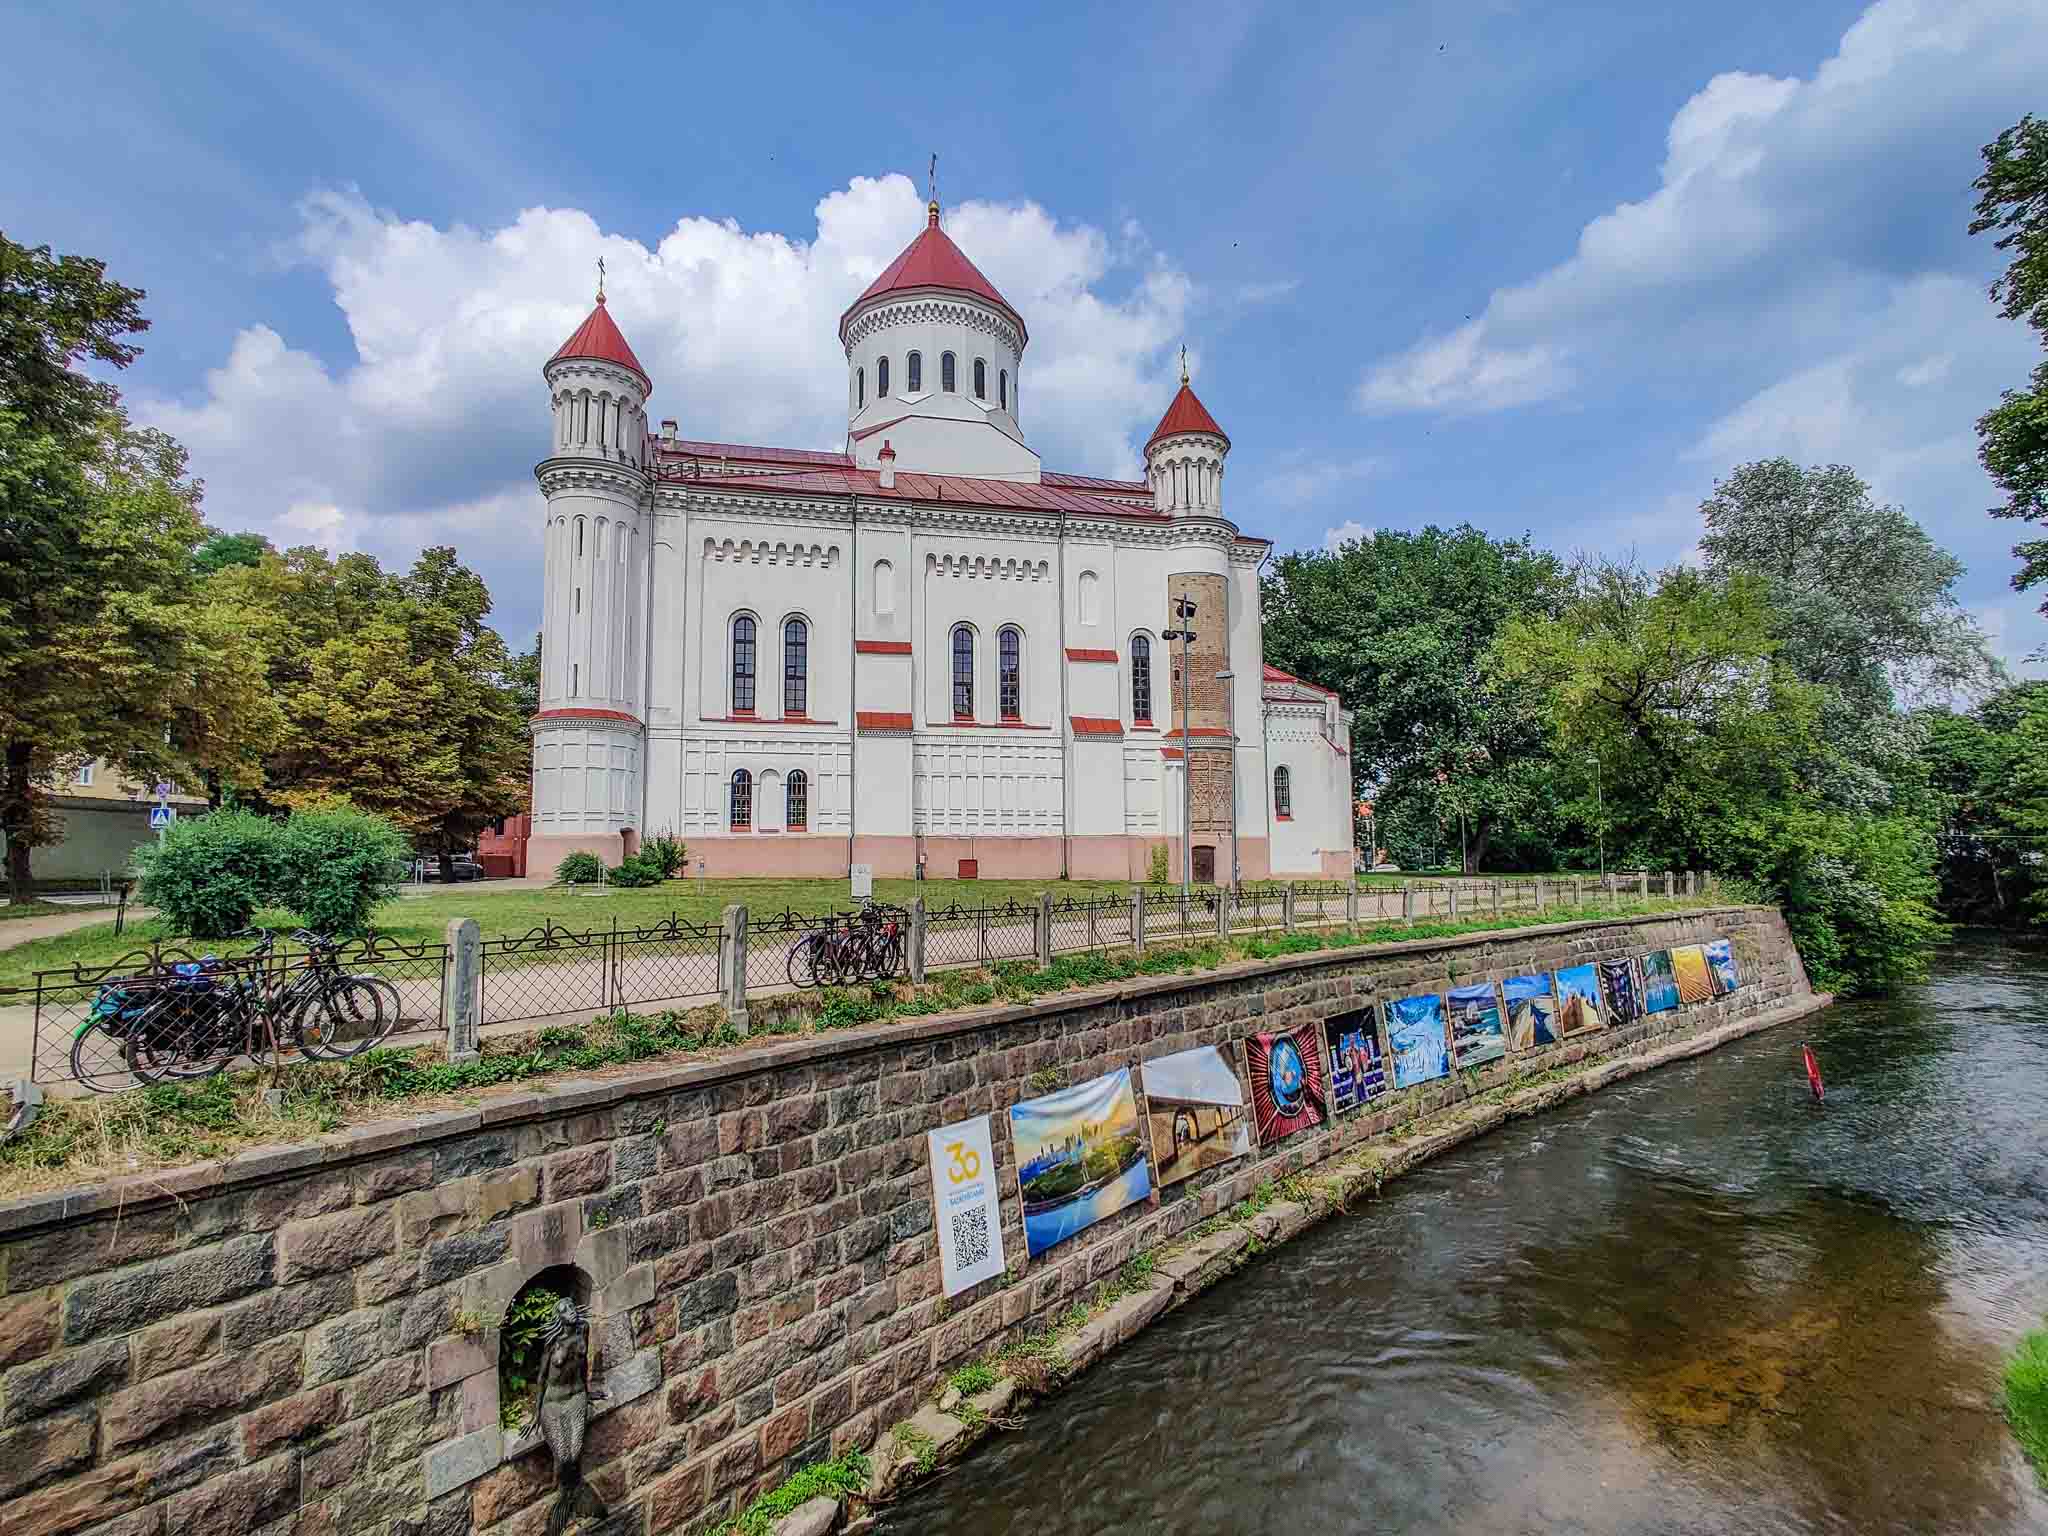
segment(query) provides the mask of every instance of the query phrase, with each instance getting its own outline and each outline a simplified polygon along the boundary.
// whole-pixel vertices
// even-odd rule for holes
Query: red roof
[[[663,458],[690,457],[713,460],[723,459],[736,463],[781,463],[837,467],[851,465],[851,458],[844,452],[795,449],[702,440],[672,439],[656,439],[656,445]]]
[[[928,225],[908,247],[890,264],[843,314],[840,329],[843,341],[848,319],[865,304],[888,293],[910,290],[939,289],[966,293],[998,307],[1017,327],[1022,339],[1029,340],[1023,319],[940,228],[938,204],[934,202],[928,206]]]
[[[1099,717],[1070,716],[1070,726],[1075,736],[1097,736],[1122,737],[1123,731],[1120,719]]]
[[[684,484],[708,491],[809,496],[860,496],[881,499],[1002,507],[1023,511],[1066,512],[1149,522],[1168,522],[1164,514],[1049,485],[949,475],[943,476],[897,471],[893,488],[883,492],[875,470],[851,468],[818,468],[760,475],[688,475],[677,472],[682,466],[663,465],[663,482]]]
[[[1228,438],[1196,396],[1187,382],[1183,382],[1146,446],[1148,451],[1152,444],[1166,437],[1189,433],[1204,433],[1221,438],[1228,444]]]
[[[1334,691],[1301,679],[1270,664],[1263,664],[1263,682],[1268,683],[1278,683],[1291,684],[1334,698],[1340,697]]]
[[[599,297],[592,312],[551,358],[550,362],[566,359],[589,359],[610,362],[630,369],[651,387],[651,380],[608,312],[604,298]]]
[[[910,731],[912,727],[912,715],[908,712],[868,711],[857,711],[857,730],[862,733]]]

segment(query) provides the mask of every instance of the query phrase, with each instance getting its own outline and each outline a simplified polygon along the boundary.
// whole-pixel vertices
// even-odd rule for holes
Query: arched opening
[[[751,714],[755,711],[756,691],[756,623],[750,615],[740,614],[734,619],[732,627],[731,706],[734,714]]]
[[[922,389],[922,365],[921,352],[914,350],[907,354],[906,363],[906,390],[913,395]]]
[[[784,684],[783,713],[786,717],[807,715],[808,690],[807,685],[807,653],[808,627],[802,618],[792,617],[785,621],[783,636]]]
[[[1152,676],[1151,643],[1147,635],[1140,633],[1133,636],[1131,642],[1131,707],[1133,722],[1149,724],[1152,719]]]
[[[895,605],[895,598],[893,582],[893,564],[887,560],[876,560],[873,569],[873,583],[872,604],[875,615],[893,614]]]
[[[729,825],[732,830],[749,830],[753,825],[752,776],[747,769],[737,769],[732,775],[730,783],[729,810]]]
[[[976,399],[983,400],[987,399],[986,378],[987,366],[985,360],[977,358],[973,366],[973,394]]]
[[[999,693],[1000,718],[1006,721],[1021,720],[1021,632],[1014,627],[1004,627],[998,633]]]
[[[943,392],[951,393],[957,391],[956,356],[949,351],[942,354],[941,363],[941,388]]]
[[[590,1302],[588,1280],[572,1265],[562,1264],[542,1270],[521,1287],[506,1308],[499,1330],[498,1388],[500,1428],[516,1437],[532,1430],[548,1340],[555,1327],[559,1309],[564,1301],[586,1311]]]
[[[863,367],[856,370],[856,410],[863,408],[865,403],[865,369]]]
[[[951,638],[952,676],[952,711],[955,719],[972,720],[974,713],[974,634],[970,627],[964,624],[954,627]]]
[[[878,359],[877,364],[877,399],[886,398],[890,392],[889,367],[889,360],[886,356]]]
[[[799,769],[790,771],[786,783],[785,824],[789,830],[804,830],[807,826],[808,804],[808,784],[806,772]]]
[[[1081,624],[1090,625],[1098,623],[1100,603],[1099,596],[1100,583],[1098,575],[1093,571],[1083,571],[1078,578],[1079,616]]]
[[[999,406],[1007,411],[1009,405],[1008,390],[1008,380],[1007,369],[999,371]]]
[[[1273,779],[1274,812],[1277,819],[1291,819],[1291,779],[1290,770],[1284,766],[1274,768]]]

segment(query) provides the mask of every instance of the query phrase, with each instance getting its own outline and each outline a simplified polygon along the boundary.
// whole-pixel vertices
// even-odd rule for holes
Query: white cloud
[[[1354,519],[1349,519],[1325,529],[1323,542],[1324,548],[1331,553],[1340,553],[1343,546],[1366,538],[1373,531]]]
[[[195,399],[138,401],[137,415],[178,435],[207,484],[210,522],[406,560],[423,543],[453,540],[489,579],[509,629],[536,613],[538,495],[529,473],[549,439],[541,365],[589,311],[597,257],[606,258],[609,307],[654,381],[650,416],[676,418],[687,437],[835,448],[843,440],[846,366],[835,335],[839,313],[923,226],[923,197],[906,176],[855,179],[816,204],[816,231],[801,237],[686,216],[654,246],[604,230],[579,209],[530,208],[501,228],[440,227],[373,208],[355,191],[323,191],[307,199],[291,255],[323,275],[347,324],[354,354],[332,366],[264,324],[245,328]],[[1193,284],[1130,223],[1113,233],[1060,222],[1037,204],[965,203],[947,213],[948,232],[1023,314],[1032,331],[1022,390],[1025,432],[1050,467],[1093,473],[1133,473],[1139,442],[1171,395],[1171,347],[1182,335]]]

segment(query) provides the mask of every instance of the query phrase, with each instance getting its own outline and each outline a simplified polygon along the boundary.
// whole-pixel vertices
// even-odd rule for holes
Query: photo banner
[[[1387,1092],[1389,1085],[1373,1010],[1367,1009],[1331,1017],[1324,1022],[1325,1041],[1330,1067],[1330,1100],[1333,1111],[1344,1113]]]
[[[1426,994],[1386,1001],[1389,1047],[1392,1055],[1396,1087],[1405,1088],[1448,1075],[1451,1069],[1448,1024],[1440,995]]]
[[[1557,1038],[1555,997],[1549,973],[1507,977],[1503,982],[1502,989],[1508,1012],[1509,1042],[1512,1050],[1521,1051],[1556,1043]]]
[[[1248,1071],[1260,1145],[1269,1146],[1290,1135],[1322,1125],[1327,1111],[1321,1056],[1315,1042],[1306,1035],[1292,1032],[1261,1032],[1248,1037],[1246,1045]]]
[[[1022,1196],[1027,1253],[1032,1258],[1150,1194],[1153,1187],[1145,1127],[1140,1126],[1130,1068],[1121,1068],[1091,1080],[1011,1107],[1009,1112],[1019,1191]]]
[[[1162,1187],[1249,1153],[1251,1145],[1247,1105],[1236,1073],[1223,1048],[1208,1046],[1151,1058],[1141,1064],[1153,1160]]]
[[[1452,1052],[1455,1065],[1460,1068],[1474,1067],[1502,1058],[1507,1052],[1506,1035],[1494,984],[1487,982],[1452,989],[1448,999],[1452,1030]]]
[[[927,1133],[944,1294],[949,1297],[1006,1271],[989,1116],[984,1115]]]

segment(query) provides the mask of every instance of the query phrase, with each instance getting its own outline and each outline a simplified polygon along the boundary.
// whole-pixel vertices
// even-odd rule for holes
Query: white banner
[[[931,1173],[944,1292],[948,1297],[1006,1271],[1000,1224],[1000,1213],[989,1119],[986,1115],[928,1132]]]

